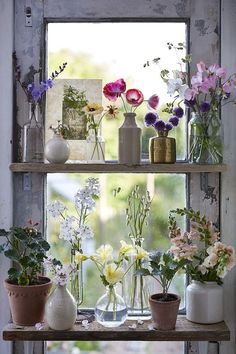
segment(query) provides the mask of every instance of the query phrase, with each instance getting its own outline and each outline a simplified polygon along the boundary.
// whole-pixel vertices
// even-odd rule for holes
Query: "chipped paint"
[[[206,25],[206,23],[204,19],[197,19],[199,20],[195,20],[195,26],[200,35],[200,36],[204,36],[205,35],[209,33],[207,32],[209,29],[209,25]]]

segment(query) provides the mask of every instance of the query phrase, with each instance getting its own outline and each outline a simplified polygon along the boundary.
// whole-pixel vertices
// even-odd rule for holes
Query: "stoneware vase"
[[[186,318],[190,321],[198,323],[206,324],[217,323],[223,321],[223,287],[215,282],[207,282],[203,283],[196,281],[192,281],[192,283],[187,287],[186,292]]]
[[[59,134],[54,134],[53,138],[48,141],[45,146],[45,158],[51,163],[65,163],[68,159],[70,154],[70,150],[68,142]]]
[[[155,294],[151,295],[149,299],[152,317],[154,324],[154,328],[158,329],[159,330],[171,330],[175,328],[180,302],[181,300],[179,296],[175,294],[168,294],[169,298],[173,299],[169,301],[161,301],[162,297],[163,299],[163,295],[164,294],[160,293],[159,294]]]
[[[141,162],[141,128],[138,126],[135,118],[137,114],[129,112],[130,113],[124,113],[125,120],[119,129],[119,164],[135,165],[139,165]]]
[[[74,298],[66,287],[66,285],[62,286],[58,285],[50,295],[46,303],[45,312],[45,318],[47,323],[51,329],[56,330],[68,330],[72,328],[76,320],[77,314],[77,304]]]
[[[44,318],[45,305],[52,283],[50,279],[45,277],[39,277],[42,283],[38,285],[33,285],[23,286],[12,284],[9,280],[5,280],[4,285],[7,290],[8,294],[9,303],[12,316],[13,323],[17,325],[28,326],[32,326],[39,322],[42,322]]]
[[[165,132],[159,132],[157,137],[154,137],[149,140],[149,159],[151,163],[175,163],[176,161],[176,140],[171,137],[167,137],[168,133],[167,131]]]

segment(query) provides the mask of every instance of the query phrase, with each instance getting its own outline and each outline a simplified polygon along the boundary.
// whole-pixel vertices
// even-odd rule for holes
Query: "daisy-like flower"
[[[106,116],[108,119],[112,119],[117,118],[117,116],[119,113],[119,109],[114,105],[108,105],[107,108],[106,112]]]
[[[84,112],[90,115],[95,115],[99,114],[103,112],[103,106],[98,103],[90,102],[83,108],[83,110]]]

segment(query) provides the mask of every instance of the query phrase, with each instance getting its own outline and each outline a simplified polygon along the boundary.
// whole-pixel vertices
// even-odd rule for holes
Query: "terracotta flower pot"
[[[43,321],[44,317],[45,304],[51,287],[52,283],[50,279],[46,277],[40,277],[41,284],[37,285],[22,286],[15,284],[11,283],[8,279],[4,281],[4,287],[7,289],[9,302],[12,316],[13,323],[18,325],[27,326],[35,325],[37,323]]]
[[[159,294],[154,294],[150,296],[149,301],[151,310],[152,318],[154,323],[154,327],[157,329],[162,330],[170,330],[175,328],[180,301],[181,300],[179,296],[175,294],[168,294],[168,301],[164,301],[160,299],[164,298],[162,293],[157,293]]]

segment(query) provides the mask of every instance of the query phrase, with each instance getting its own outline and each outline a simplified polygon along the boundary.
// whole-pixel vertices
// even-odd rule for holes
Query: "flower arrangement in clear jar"
[[[71,246],[71,263],[74,263],[75,255],[76,252],[82,252],[83,244],[88,239],[90,239],[94,237],[93,231],[87,221],[88,217],[95,209],[96,205],[96,201],[99,197],[100,193],[99,179],[90,177],[86,181],[85,186],[80,188],[75,195],[74,199],[75,209],[73,214],[69,215],[67,209],[63,203],[59,201],[55,201],[49,204],[47,210],[52,217],[60,220],[60,235],[58,237],[69,242]],[[82,269],[78,263],[77,268],[77,272],[72,273],[71,278],[71,293],[75,298],[79,306],[83,300],[83,294]]]
[[[126,270],[124,267],[124,263],[131,255],[135,259],[143,259],[148,257],[148,252],[143,249],[144,248],[138,247],[134,248],[133,244],[128,244],[124,241],[121,241],[121,246],[118,251],[118,255],[115,255],[111,245],[107,244],[100,246],[93,255],[89,256],[76,252],[75,260],[78,264],[88,259],[92,260],[95,264],[99,272],[103,284],[106,288],[106,292],[97,302],[95,306],[95,317],[98,323],[99,323],[106,327],[116,327],[124,323],[127,317],[127,307],[124,299],[117,292],[116,285],[122,282],[125,276],[134,265],[134,260]]]
[[[223,158],[223,145],[221,139],[221,134],[220,107],[230,102],[235,102],[236,73],[227,76],[227,70],[216,63],[208,65],[203,61],[197,62],[197,71],[191,78],[185,66],[191,64],[191,55],[187,54],[184,58],[178,58],[179,70],[170,71],[165,69],[161,70],[160,74],[167,86],[167,92],[170,96],[174,96],[173,101],[167,104],[166,112],[172,113],[175,103],[178,102],[178,107],[183,103],[185,107],[189,109],[192,115],[190,122],[189,133],[189,161],[193,163],[212,163],[214,164],[221,163]],[[174,50],[178,57],[178,51],[182,51],[185,47],[184,43],[178,43],[177,46],[169,42],[167,44],[169,49]],[[156,64],[159,64],[161,58],[156,58],[152,61]],[[149,65],[148,61],[145,66]]]

